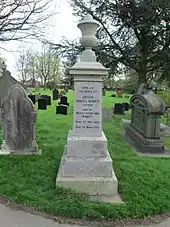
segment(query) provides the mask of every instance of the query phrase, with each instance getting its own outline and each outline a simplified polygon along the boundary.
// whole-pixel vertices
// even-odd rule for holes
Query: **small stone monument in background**
[[[113,114],[113,108],[112,107],[110,108],[102,108],[102,119],[103,121],[107,121],[112,120]]]
[[[36,113],[32,101],[28,97],[24,89],[21,85],[17,84],[13,86],[11,91],[9,95],[5,100],[2,105],[1,115],[2,123],[3,142],[1,148],[0,154],[14,154],[29,155],[36,154],[34,155],[40,154],[37,147],[35,135],[36,133]]]
[[[92,49],[97,43],[97,39],[95,36],[96,31],[100,24],[89,15],[88,15],[78,24],[78,28],[82,31],[82,36],[80,39],[81,44],[85,49],[82,54],[80,62],[77,62],[74,66],[70,68],[70,75],[74,75],[74,110],[73,129],[69,132],[65,149],[60,165],[56,181],[56,185],[71,189],[79,192],[83,192],[95,197],[100,200],[104,197],[108,197],[110,198],[109,202],[119,202],[116,196],[118,192],[118,182],[113,169],[113,165],[111,157],[107,149],[107,139],[102,129],[102,77],[108,75],[108,69],[96,61],[96,56]]]
[[[125,120],[123,121],[125,132],[125,138],[128,143],[138,151],[144,153],[163,153],[164,151],[164,144],[160,137],[161,114],[162,115],[163,115],[165,111],[165,104],[160,97],[155,94],[147,85],[143,84],[138,88],[137,94],[133,95],[130,100],[130,104],[132,109],[131,117],[131,121]]]
[[[53,100],[58,100],[59,98],[59,91],[55,88],[53,91]]]
[[[170,137],[170,110],[168,107],[167,112],[167,121],[165,126],[165,124],[161,124],[160,131],[161,136],[165,136]]]

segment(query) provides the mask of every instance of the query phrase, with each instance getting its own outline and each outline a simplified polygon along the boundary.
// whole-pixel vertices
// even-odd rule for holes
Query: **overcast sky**
[[[51,41],[58,43],[61,39],[64,36],[70,39],[72,39],[76,38],[80,36],[80,32],[78,28],[77,27],[78,18],[73,17],[72,14],[72,10],[70,6],[69,5],[67,0],[55,0],[56,2],[56,9],[58,12],[58,14],[54,16],[51,20],[50,25],[51,25],[47,30],[48,36]],[[17,51],[22,47],[20,46],[25,46],[26,48],[30,48],[38,50],[40,48],[40,44],[38,43],[30,43],[26,44],[15,41],[11,41],[7,43],[2,45],[2,47],[6,49],[7,51],[0,49],[0,52],[2,55],[6,60],[7,69],[11,71],[13,77],[17,78],[16,61],[18,55]]]

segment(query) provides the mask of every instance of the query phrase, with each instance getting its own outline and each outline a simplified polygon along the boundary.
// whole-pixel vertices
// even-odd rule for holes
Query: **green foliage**
[[[123,0],[115,1],[109,0],[105,1],[101,0],[70,0],[74,13],[74,15],[83,17],[86,13],[90,13],[94,19],[101,23],[101,27],[97,33],[97,37],[100,38],[100,45],[95,48],[98,60],[105,66],[111,69],[109,74],[113,77],[117,73],[121,72],[123,67],[134,70],[138,75],[138,85],[146,81],[151,78],[170,81],[170,68],[169,64],[170,58],[170,11],[170,0],[152,0],[154,1],[146,0]],[[79,55],[81,50],[80,45],[73,41],[73,42],[64,40],[64,45],[54,45],[59,53],[64,53],[68,58]],[[69,50],[67,55],[67,49]]]
[[[170,107],[170,91],[158,91],[158,93],[157,93],[160,98],[162,98],[162,99],[168,107],[169,105]]]
[[[66,142],[68,133],[72,126],[73,92],[69,90],[68,99],[70,104],[68,116],[56,115],[55,112],[57,101],[52,101],[52,106],[49,106],[47,111],[37,110],[38,118],[37,116],[36,134],[39,147],[42,151],[42,156],[1,156],[0,163],[0,195],[7,196],[10,201],[23,204],[28,206],[35,207],[40,210],[56,216],[61,215],[65,217],[96,219],[100,220],[105,219],[114,220],[132,218],[144,218],[153,214],[158,214],[170,210],[170,173],[169,168],[170,164],[170,160],[165,158],[156,158],[138,157],[134,151],[122,139],[121,116],[114,116],[112,122],[104,122],[103,129],[108,139],[108,149],[113,159],[113,165],[119,184],[119,192],[125,204],[118,205],[94,202],[89,201],[88,196],[83,194],[78,194],[66,189],[55,187],[55,181],[60,162]],[[103,98],[103,107],[111,107],[114,102],[119,102],[130,101],[124,98],[109,98],[110,93],[108,91]],[[51,91],[46,92],[42,90],[41,93],[47,94],[51,95]],[[169,140],[166,140],[166,146],[170,147]]]
[[[43,45],[41,51],[38,53],[31,50],[24,49],[21,51],[19,56],[17,60],[17,66],[21,81],[24,83],[28,81],[30,79],[33,81],[37,80],[41,82],[44,86],[44,88],[48,87],[48,88],[56,86],[60,79],[60,60],[58,57],[50,47],[49,45]]]

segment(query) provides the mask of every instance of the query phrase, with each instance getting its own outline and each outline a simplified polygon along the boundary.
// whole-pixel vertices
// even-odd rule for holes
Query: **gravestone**
[[[56,89],[54,89],[53,92],[53,100],[58,100],[59,98],[59,91]]]
[[[46,95],[42,95],[41,94],[40,99],[45,99],[46,101],[46,105],[51,105],[51,96]]]
[[[8,96],[13,86],[18,83],[17,80],[12,77],[10,72],[6,69],[6,66],[4,62],[3,61],[2,71],[0,79],[0,108],[1,106],[4,101]]]
[[[170,134],[170,110],[168,107],[167,110],[167,121],[165,126],[165,124],[161,124],[160,129],[160,135],[163,136],[168,136],[169,138]]]
[[[123,115],[124,113],[124,108],[123,103],[115,103],[114,108],[114,114],[119,115]]]
[[[92,49],[97,43],[97,39],[95,36],[96,30],[100,24],[89,15],[86,15],[84,19],[77,25],[81,31],[83,36],[80,40],[82,46],[85,50],[83,51],[79,62],[76,63],[73,67],[69,68],[69,74],[74,76],[74,106],[73,129],[69,132],[65,148],[56,179],[56,185],[62,187],[69,188],[76,191],[86,193],[90,195],[90,199],[93,196],[97,196],[98,200],[102,199],[109,196],[111,202],[114,202],[117,194],[118,184],[117,179],[113,170],[113,165],[112,160],[107,148],[107,139],[102,129],[102,89],[103,83],[102,78],[108,75],[108,70],[101,64],[97,62],[95,53]]]
[[[66,105],[58,105],[56,108],[56,114],[68,115],[67,114],[67,110],[68,106]]]
[[[65,95],[65,91],[63,89],[61,92],[60,90],[59,97],[60,98]]]
[[[67,100],[67,97],[66,96],[62,96],[61,98],[60,96],[60,100],[59,105],[65,105],[69,106],[69,104]]]
[[[116,94],[112,94],[111,97],[116,97]]]
[[[46,100],[47,104],[47,105],[51,105],[51,96],[47,96]]]
[[[113,108],[102,108],[102,120],[105,121],[111,120],[113,116]]]
[[[128,103],[123,103],[123,105],[124,111],[128,111],[130,108],[130,104]]]
[[[47,108],[46,99],[40,98],[38,100],[38,109],[41,110],[46,110]]]
[[[36,102],[36,96],[31,94],[27,96],[31,99],[31,100],[33,103],[34,105]]]
[[[131,97],[130,102],[132,110],[131,117],[131,122],[126,124],[125,131],[125,137],[126,141],[134,147],[137,151],[145,153],[163,153],[164,151],[164,145],[160,138],[160,125],[161,115],[163,115],[165,111],[165,104],[161,99],[160,97],[156,95],[153,91],[149,89],[145,86],[144,85],[142,90],[140,86],[140,88],[137,93]]]
[[[2,123],[3,142],[2,143],[0,154],[18,154],[27,155],[36,154],[34,155],[41,154],[37,147],[35,135],[36,115],[32,101],[28,97],[24,89],[18,84],[13,86],[11,91],[9,95],[5,100],[2,105],[1,115]]]

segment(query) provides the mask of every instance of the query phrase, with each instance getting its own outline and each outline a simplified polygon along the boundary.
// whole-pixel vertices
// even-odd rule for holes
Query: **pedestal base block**
[[[62,176],[62,175],[59,168],[59,170],[58,175],[56,181],[56,186],[63,187],[69,189],[69,188],[75,191],[80,192],[87,193],[85,194],[91,195],[110,196],[115,196],[117,195],[117,191],[118,185],[117,179],[114,173],[114,171],[112,171],[112,177],[78,177],[80,176],[66,177]]]
[[[38,145],[36,143],[30,148],[25,149],[21,150],[11,150],[8,146],[4,140],[1,146],[0,155],[29,155],[27,156],[32,155],[41,155],[41,150],[38,149]]]
[[[108,151],[107,150],[107,140],[103,132],[101,137],[82,137],[75,136],[77,137],[72,136],[70,131],[67,141],[67,145],[65,146],[65,150],[61,161],[56,182],[56,186],[64,187],[65,188],[69,188],[78,192],[88,193],[88,195],[111,196],[116,196],[118,188],[118,182],[112,167],[112,160]]]

